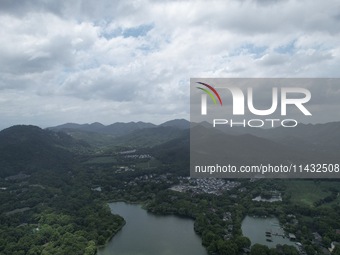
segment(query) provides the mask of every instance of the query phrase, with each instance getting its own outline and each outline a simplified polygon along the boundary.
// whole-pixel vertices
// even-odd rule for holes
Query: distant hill
[[[159,125],[156,125],[151,123],[139,121],[140,122],[127,122],[129,123],[118,122],[108,125],[104,125],[100,123],[96,122],[91,124],[84,124],[68,123],[53,127],[46,128],[55,131],[62,131],[67,132],[82,131],[96,133],[105,134],[113,136],[119,136],[128,134],[134,131],[143,129],[159,127],[172,127],[182,129],[190,129],[190,122],[184,119],[175,119],[163,123]]]
[[[340,153],[340,122],[329,122],[331,123],[317,124],[305,124],[299,123],[296,127],[292,128],[279,127],[270,129],[235,127],[231,128],[221,126],[217,128],[225,133],[234,135],[249,134],[259,137],[264,138],[283,144],[293,147],[301,149],[326,151],[330,153],[334,153],[335,152]],[[206,127],[211,126],[211,124],[203,123],[201,124]]]
[[[278,128],[270,129],[248,128],[227,128],[213,129],[213,132],[205,132],[212,126],[207,123],[198,124],[188,132],[189,122],[182,119],[169,121],[159,125],[142,122],[116,123],[106,126],[99,123],[82,124],[69,123],[44,130],[34,126],[14,126],[0,132],[0,177],[21,172],[28,173],[33,172],[37,169],[52,168],[64,168],[71,163],[75,153],[89,150],[88,142],[95,147],[100,147],[109,151],[117,146],[124,147],[148,148],[157,157],[166,162],[181,162],[187,165],[189,158],[189,148],[190,134],[196,134],[196,138],[191,142],[198,148],[202,148],[216,154],[220,152],[217,145],[222,144],[223,152],[228,162],[247,164],[267,162],[336,162],[340,153],[340,122],[312,125],[299,124],[296,128]]]
[[[269,162],[277,162],[283,159],[286,161],[310,161],[317,162],[321,160],[333,161],[340,153],[340,122],[334,122],[330,123],[312,125],[300,124],[294,128],[285,128],[281,127],[272,129],[250,128],[221,126],[215,129],[216,132],[221,132],[225,135],[218,135],[207,138],[202,128],[210,128],[212,124],[206,123],[201,123],[196,125],[201,129],[192,129],[191,132],[202,132],[198,139],[193,142],[202,147],[211,144],[209,141],[213,141],[217,144],[229,144],[224,149],[228,158],[236,162],[261,162],[265,160]],[[69,123],[49,129],[58,130],[64,131],[73,137],[84,140],[94,146],[104,147],[119,146],[157,148],[163,158],[167,158],[166,152],[179,157],[184,156],[170,151],[166,147],[171,145],[180,151],[185,151],[181,146],[188,146],[189,142],[189,128],[190,124],[187,120],[181,119],[176,119],[158,125],[142,122],[116,123],[106,126],[99,123],[87,124],[82,125]],[[212,147],[212,151],[216,148]]]
[[[340,150],[340,122],[329,122],[331,123],[319,124],[298,124],[298,126],[294,128],[285,128],[281,127],[272,130],[266,134],[265,133],[261,136],[265,137],[285,143],[287,139],[291,142],[294,140],[302,142],[311,146],[320,148],[327,150]]]
[[[184,171],[187,171],[187,167],[189,167],[190,151],[189,130],[183,130],[178,137],[165,142],[161,144],[155,146],[150,149],[151,154],[162,161],[168,164],[174,164],[181,165]]]
[[[83,142],[75,140],[67,134],[45,130],[35,126],[18,125],[0,131],[0,176],[3,177],[16,174],[22,172],[27,174],[45,169],[66,169],[68,165],[72,163],[75,150],[82,150],[88,148],[87,144]]]
[[[340,152],[340,122],[328,122],[330,123],[316,124],[307,124],[299,123],[296,127],[292,128],[281,127],[265,129],[261,128],[241,127],[239,126],[231,127],[227,125],[218,125],[216,129],[230,135],[239,135],[248,134],[263,138],[297,148],[313,150],[323,150],[332,153],[335,151]],[[201,123],[196,123],[192,126],[198,125],[209,128],[213,125],[207,122],[203,122]]]
[[[147,146],[147,147],[159,144],[168,141],[177,137],[182,130],[189,129],[190,125],[189,121],[182,119],[177,119],[168,121],[159,125],[145,122],[130,122],[126,123],[118,122],[106,126],[98,122],[90,124],[82,124],[68,123],[61,125],[47,128],[48,130],[57,131],[61,131],[66,133],[77,139],[83,140],[94,146],[104,147],[112,145],[123,145],[121,144],[132,146]]]
[[[125,123],[119,122],[106,126],[100,123],[96,122],[95,123],[89,124],[82,124],[68,123],[61,125],[53,127],[49,127],[48,129],[55,131],[63,131],[67,133],[71,133],[75,131],[82,131],[103,134],[105,134],[113,136],[119,136],[124,135],[139,129],[156,127],[154,126],[157,126],[151,123],[141,122],[133,122]]]
[[[286,146],[267,139],[248,134],[236,135],[229,135],[215,129],[198,126],[191,129],[191,136],[196,138],[192,140],[192,144],[196,149],[198,159],[199,158],[205,159],[205,154],[208,150],[210,160],[214,161],[218,158],[224,157],[225,161],[233,164],[246,163],[254,163],[258,162],[262,163],[269,162],[273,163],[281,160],[288,161],[293,161],[302,157],[297,152]],[[201,153],[200,148],[204,148]]]
[[[90,124],[83,124],[69,123],[63,124],[55,127],[47,128],[55,131],[72,130],[74,129],[79,130],[91,132],[102,132],[102,130],[106,127],[102,124],[97,122]]]
[[[205,127],[203,122],[203,125],[198,125],[191,129],[191,144],[196,149],[192,151],[191,157],[199,164],[203,165],[222,164],[227,162],[233,165],[250,165],[266,163],[275,164],[288,164],[293,163],[297,164],[308,163],[338,163],[339,150],[325,150],[323,146],[315,145],[312,146],[314,139],[310,141],[295,138],[281,140],[274,136],[271,140],[268,133],[281,131],[279,129],[265,130],[261,130],[264,137],[257,136],[250,134],[244,134],[234,135],[228,134],[217,129]],[[303,130],[307,126],[302,126],[300,132],[308,132]],[[324,144],[330,144],[327,140],[323,140]],[[281,135],[286,133],[282,131]]]
[[[171,120],[163,123],[158,126],[169,127],[174,127],[182,129],[189,129],[190,127],[190,122],[184,119],[174,119],[176,120]]]

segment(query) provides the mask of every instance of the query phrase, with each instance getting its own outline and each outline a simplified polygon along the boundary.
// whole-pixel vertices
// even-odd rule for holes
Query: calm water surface
[[[260,218],[247,216],[243,221],[241,226],[243,235],[249,238],[252,246],[256,243],[266,245],[271,248],[276,247],[277,243],[282,245],[286,244],[288,245],[292,245],[296,247],[295,242],[290,241],[287,237],[283,238],[282,236],[284,232],[280,225],[278,218]],[[266,231],[272,232],[271,238],[271,242],[267,242]]]
[[[208,255],[205,249],[201,244],[201,239],[194,231],[193,220],[172,216],[158,216],[148,213],[140,205],[132,204],[128,204],[123,202],[109,203],[112,213],[121,215],[126,220],[126,225],[112,239],[105,247],[98,250],[98,255],[186,255],[190,254],[201,255]]]

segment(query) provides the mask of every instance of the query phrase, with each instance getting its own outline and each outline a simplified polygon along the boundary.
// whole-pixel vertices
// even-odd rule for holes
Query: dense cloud
[[[335,0],[325,2],[319,1],[278,0],[208,1],[95,1],[86,0],[68,1],[50,1],[44,0],[20,1],[0,0],[0,114],[1,128],[18,123],[29,123],[46,126],[69,122],[90,122],[99,121],[106,124],[118,121],[144,120],[157,123],[174,118],[189,118],[189,77],[338,77],[340,68],[340,3]],[[337,116],[338,107],[335,103],[339,88],[329,91],[320,87],[315,99],[316,105],[323,105]],[[333,120],[329,113],[330,119],[315,119],[314,122]]]

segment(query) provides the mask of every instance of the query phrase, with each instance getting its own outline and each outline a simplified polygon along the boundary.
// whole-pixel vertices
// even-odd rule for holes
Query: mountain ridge
[[[96,122],[90,124],[86,123],[87,124],[67,123],[52,127],[48,127],[47,129],[55,131],[62,131],[71,132],[75,130],[89,132],[93,132],[97,133],[110,135],[114,136],[118,136],[127,134],[139,129],[150,128],[161,126],[166,126],[177,127],[183,129],[189,128],[189,121],[182,119],[177,119],[173,120],[167,121],[158,125],[148,122],[139,121],[135,122],[134,121],[128,122],[117,122],[107,125],[103,125],[102,123]]]
[[[210,138],[206,136],[207,123],[188,129],[182,128],[189,123],[185,120],[175,120],[150,127],[141,122],[132,122],[133,126],[138,128],[121,135],[114,136],[106,134],[100,134],[95,132],[83,131],[75,129],[72,134],[86,134],[88,139],[82,139],[57,130],[44,129],[31,125],[17,125],[0,131],[0,176],[5,176],[11,173],[25,172],[29,173],[35,169],[54,168],[66,168],[77,154],[87,152],[94,149],[101,151],[106,148],[114,148],[115,146],[135,148],[149,148],[154,152],[170,162],[176,158],[187,157],[190,138],[190,133],[199,133],[191,143],[198,148],[203,148],[212,144],[226,144],[224,150],[230,158],[238,162],[250,160],[258,160],[263,157],[278,161],[278,155],[283,155],[286,160],[294,161],[300,159],[316,161],[337,159],[340,152],[339,146],[340,142],[340,122],[336,122],[314,125],[307,125],[303,124],[296,128],[267,130],[257,130],[258,135],[237,132],[232,134],[228,134],[222,130],[213,129],[214,133]],[[68,123],[62,127],[79,127],[74,123]],[[99,128],[103,126],[99,123],[86,124]],[[89,139],[97,139],[99,142],[89,143]],[[118,126],[125,127],[124,123],[119,123]],[[215,146],[211,148],[213,152]]]

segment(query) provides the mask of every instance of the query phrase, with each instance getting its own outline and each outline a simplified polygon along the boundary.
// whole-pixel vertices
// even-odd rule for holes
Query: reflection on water
[[[121,231],[117,233],[107,245],[107,246],[98,250],[98,255],[184,255],[192,254],[199,255],[208,255],[205,249],[201,244],[201,239],[194,231],[193,220],[172,216],[158,216],[148,213],[138,205],[121,202],[111,203],[110,206],[112,213],[121,215],[125,219],[126,224]]]

